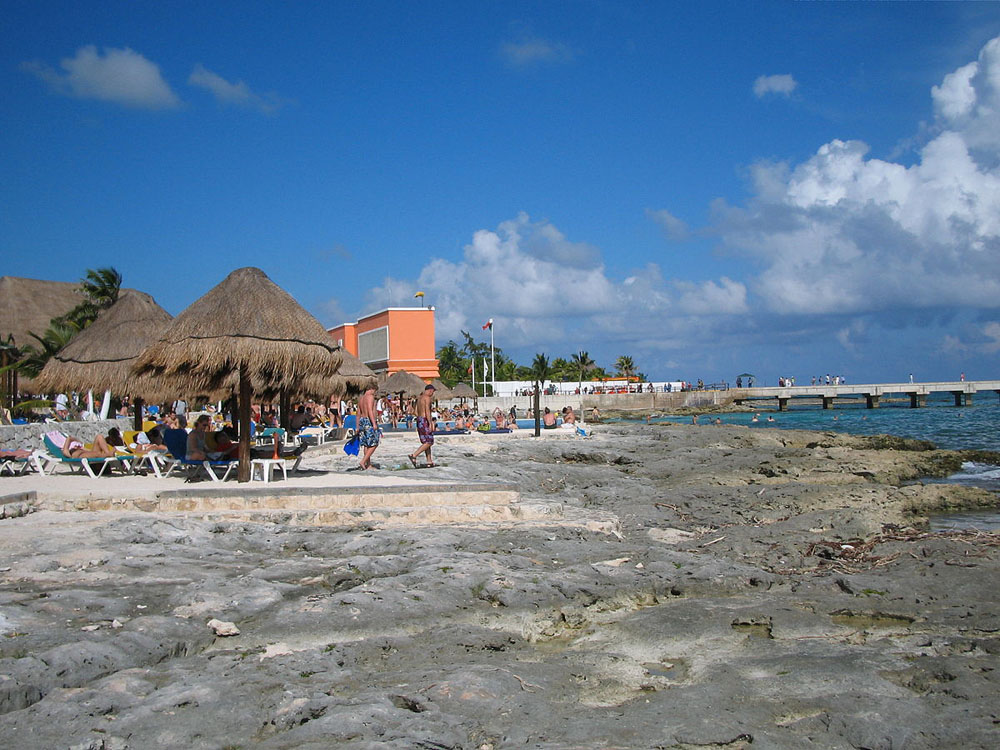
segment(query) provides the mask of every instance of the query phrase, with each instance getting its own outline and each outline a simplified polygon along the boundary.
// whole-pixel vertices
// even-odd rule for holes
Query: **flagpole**
[[[475,388],[475,355],[473,352],[472,359],[472,384],[474,390]]]
[[[492,395],[496,397],[496,370],[495,363],[494,340],[494,332],[493,319],[491,318],[490,330],[491,334],[491,367]]]

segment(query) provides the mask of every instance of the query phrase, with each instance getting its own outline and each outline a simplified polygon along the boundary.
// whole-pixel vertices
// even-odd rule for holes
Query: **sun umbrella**
[[[251,393],[275,393],[283,390],[294,391],[308,377],[335,376],[342,360],[340,352],[321,324],[258,268],[236,269],[219,284],[183,311],[139,357],[132,371],[173,381],[184,392],[210,392],[225,385],[238,372],[240,441],[239,482],[250,480],[249,431]]]
[[[426,384],[421,378],[404,370],[401,370],[389,376],[379,387],[379,390],[384,393],[391,393],[404,395],[410,397],[415,397],[420,395],[425,388]]]
[[[142,399],[163,397],[163,384],[151,377],[137,377],[131,371],[131,367],[143,350],[159,336],[171,322],[171,316],[157,304],[150,295],[132,290],[124,290],[113,305],[100,313],[91,325],[75,335],[69,343],[49,359],[36,381],[37,386],[47,392],[58,392],[70,390],[110,390],[135,397],[136,423],[141,426]]]
[[[440,400],[448,400],[455,397],[451,389],[446,386],[440,379],[434,379],[430,383],[435,386],[435,399]]]
[[[459,383],[451,389],[452,397],[462,399],[464,402],[464,399],[469,398],[478,399],[478,394],[470,385],[463,383]]]

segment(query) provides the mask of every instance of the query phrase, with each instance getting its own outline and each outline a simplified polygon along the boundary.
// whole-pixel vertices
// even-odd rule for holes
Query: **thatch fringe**
[[[259,396],[284,389],[295,390],[307,377],[335,377],[342,360],[339,350],[321,324],[256,267],[237,270],[185,310],[137,360],[132,372],[172,380],[183,392],[212,392],[234,388],[239,369],[245,365],[249,375],[252,391]]]

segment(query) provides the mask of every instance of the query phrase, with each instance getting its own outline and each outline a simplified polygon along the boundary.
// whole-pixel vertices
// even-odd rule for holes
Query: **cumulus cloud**
[[[197,64],[190,75],[188,81],[189,85],[200,87],[205,89],[211,93],[219,103],[252,109],[268,114],[275,112],[286,102],[274,93],[255,93],[242,79],[232,83],[216,73],[207,69],[202,64]]]
[[[781,75],[759,76],[755,81],[753,87],[754,94],[760,99],[769,94],[781,95],[786,97],[791,95],[798,85],[793,76],[789,74],[779,74]]]
[[[647,209],[646,215],[661,227],[667,237],[672,240],[681,241],[688,239],[690,235],[690,231],[686,223],[672,214],[668,211],[664,209],[655,210]]]
[[[910,166],[870,157],[864,142],[835,140],[821,146],[812,157],[799,165],[759,164],[752,169],[754,194],[744,207],[732,207],[719,200],[713,207],[715,227],[730,248],[747,253],[763,266],[751,287],[763,307],[782,314],[896,312],[947,307],[997,308],[1000,301],[1000,121],[1000,38],[987,43],[977,61],[950,74],[931,92],[938,118],[933,136],[920,151],[918,161]]]
[[[747,292],[744,284],[724,277],[717,281],[685,282],[664,279],[660,268],[654,262],[619,282],[609,276],[597,248],[570,240],[549,221],[534,221],[523,213],[491,230],[477,230],[458,262],[437,258],[428,263],[414,280],[390,279],[367,295],[366,309],[384,307],[393,300],[409,300],[417,290],[425,291],[427,303],[435,306],[438,339],[459,338],[461,330],[474,331],[488,319],[495,318],[497,330],[503,330],[505,346],[552,345],[573,348],[567,341],[637,341],[659,348],[679,347],[691,329],[690,319],[745,313]]]
[[[514,41],[502,42],[500,49],[501,55],[511,66],[522,67],[542,63],[563,63],[572,61],[574,57],[572,50],[565,44],[533,36],[527,36]]]
[[[982,332],[987,340],[982,348],[985,353],[992,354],[1000,351],[1000,323],[996,322],[990,322],[984,325]]]
[[[79,98],[114,102],[126,106],[150,109],[165,109],[180,106],[180,100],[163,78],[157,65],[138,53],[128,48],[105,48],[102,55],[93,44],[80,48],[74,57],[61,59],[59,71],[39,61],[23,63],[21,67],[47,83],[58,93]]]

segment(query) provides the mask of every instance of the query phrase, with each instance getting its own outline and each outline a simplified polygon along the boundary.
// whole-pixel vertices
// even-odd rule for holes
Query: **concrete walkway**
[[[64,465],[52,475],[29,474],[15,477],[0,477],[0,504],[12,511],[0,515],[15,516],[14,507],[53,511],[184,512],[206,517],[263,520],[321,525],[367,522],[449,522],[472,519],[501,520],[552,515],[559,508],[522,504],[517,489],[503,483],[447,479],[436,468],[413,469],[406,455],[416,447],[415,434],[386,435],[375,456],[376,469],[361,472],[357,467],[357,457],[344,455],[341,443],[308,448],[298,473],[289,473],[286,481],[278,471],[271,482],[254,481],[240,484],[232,476],[225,482],[202,481],[185,482],[185,474],[163,477],[113,474],[93,479],[85,475],[70,474]],[[440,439],[441,447],[459,443],[477,452],[490,450],[498,438],[510,439],[514,436],[469,436]]]

